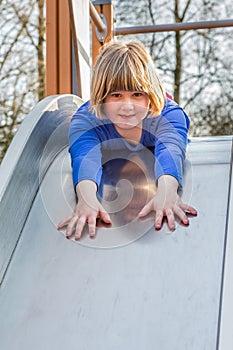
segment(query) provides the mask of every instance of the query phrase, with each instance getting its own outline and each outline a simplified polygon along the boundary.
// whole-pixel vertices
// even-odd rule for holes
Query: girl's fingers
[[[110,225],[111,221],[109,214],[103,209],[101,209],[100,212],[100,217],[105,223],[109,223]]]
[[[197,210],[194,208],[186,204],[182,203],[180,204],[180,208],[184,210],[186,212],[188,212],[192,214],[193,215],[197,215]]]
[[[163,211],[161,210],[157,210],[155,214],[155,229],[157,230],[161,229],[163,218],[164,214],[163,216]]]
[[[67,227],[66,232],[66,237],[69,238],[72,236],[74,229],[75,226],[78,219],[78,217],[77,216],[73,216],[70,221]]]
[[[168,226],[171,231],[175,230],[175,214],[185,225],[189,225],[189,220],[185,212],[187,212],[193,215],[197,215],[196,209],[188,205],[181,202],[178,206],[177,204],[174,209],[169,208],[164,210],[156,210],[155,217],[155,229],[157,230],[161,229],[164,216],[167,216]],[[88,218],[84,216],[78,217],[77,215],[73,215],[68,217],[62,221],[58,224],[57,228],[60,229],[65,226],[67,226],[66,233],[66,237],[70,238],[75,230],[75,239],[80,239],[86,222],[88,222],[89,232],[90,237],[94,237],[96,232],[96,216],[91,216]],[[140,212],[139,217],[145,216],[152,210],[153,210],[151,201],[146,204]],[[102,207],[99,211],[100,217],[105,223],[112,223],[109,215]]]
[[[149,204],[148,202],[139,213],[138,215],[139,217],[146,216],[152,209],[151,204],[152,204],[150,200]]]
[[[168,222],[168,226],[170,230],[174,231],[175,229],[175,219],[173,210],[169,208],[170,209],[166,209],[165,212]]]
[[[88,221],[89,233],[90,237],[94,237],[96,232],[96,219],[95,217],[91,217],[91,219],[90,217]]]
[[[72,215],[66,218],[60,222],[58,223],[57,228],[58,229],[60,229],[65,226],[69,224],[70,220],[74,217]]]
[[[88,216],[87,214],[78,216],[74,212],[73,214],[62,221],[57,225],[57,228],[60,229],[66,226],[66,237],[69,238],[74,234],[75,240],[79,240],[81,237],[85,224],[88,223],[89,233],[90,237],[94,237],[96,232],[96,226],[97,212],[95,213],[90,213]],[[104,222],[110,224],[111,220],[109,214],[103,209],[105,208],[100,208],[99,211],[99,215]]]
[[[84,226],[86,222],[86,217],[82,216],[78,219],[77,225],[76,223],[75,234],[75,240],[79,240],[81,237]]]
[[[176,215],[181,221],[182,222],[186,225],[190,224],[189,223],[188,217],[187,216],[185,212],[180,207],[176,207],[174,210],[174,212]]]

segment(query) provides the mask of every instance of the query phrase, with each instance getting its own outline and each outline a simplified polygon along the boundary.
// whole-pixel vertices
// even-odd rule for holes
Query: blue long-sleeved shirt
[[[110,120],[97,118],[91,111],[89,101],[83,104],[76,112],[72,118],[69,133],[69,141],[70,145],[69,150],[71,156],[73,173],[74,188],[80,180],[92,180],[99,185],[101,180],[102,170],[102,150],[114,150],[127,149],[132,152],[136,152],[146,147],[154,149],[155,163],[154,169],[156,181],[162,175],[170,175],[175,177],[181,186],[182,184],[183,162],[185,158],[186,148],[188,140],[187,136],[190,123],[188,117],[181,107],[168,97],[161,113],[158,117],[144,117],[142,124],[142,132],[140,142],[135,146],[129,143],[119,134]]]

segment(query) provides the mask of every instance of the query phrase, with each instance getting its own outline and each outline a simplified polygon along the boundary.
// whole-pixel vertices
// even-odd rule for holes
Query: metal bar
[[[100,33],[102,33],[106,31],[106,27],[94,6],[91,1],[89,2],[90,6],[90,15],[92,20]]]
[[[228,19],[230,20],[208,21],[184,23],[162,24],[160,25],[138,26],[124,27],[115,28],[114,33],[115,36],[120,35],[137,34],[157,32],[177,31],[184,30],[209,29],[212,28],[229,27],[233,26],[233,19]]]
[[[75,65],[76,71],[75,69],[76,79],[76,86],[78,93],[78,94],[82,99],[82,85],[80,68],[79,49],[77,36],[77,32],[75,22],[74,10],[73,5],[73,1],[71,0],[68,1],[69,6],[70,16],[70,21],[71,29],[73,40],[73,46],[75,61]]]
[[[94,5],[111,5],[112,4],[112,0],[94,0],[92,1]]]
[[[233,214],[232,216],[233,210],[233,144],[232,142],[231,161],[231,166],[229,174],[229,185],[228,202],[228,206],[226,220],[226,227],[224,247],[223,263],[222,282],[222,286],[220,298],[219,318],[218,325],[218,336],[217,349],[221,350],[225,349],[229,349],[233,348],[233,336],[231,326],[233,318],[233,302],[232,298],[233,288],[232,280],[233,266]]]

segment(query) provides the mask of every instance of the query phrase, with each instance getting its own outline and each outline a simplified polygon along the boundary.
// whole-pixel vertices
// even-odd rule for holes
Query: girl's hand
[[[192,207],[188,205],[183,203],[178,194],[177,195],[178,184],[177,180],[173,177],[169,175],[164,175],[159,178],[157,191],[155,197],[146,204],[139,214],[139,217],[142,217],[146,215],[151,211],[155,211],[155,229],[159,230],[162,226],[163,218],[167,216],[168,226],[171,231],[175,230],[175,217],[179,218],[183,224],[187,225],[189,224],[189,220],[186,214],[188,212],[193,215],[197,215],[197,211]]]
[[[57,227],[59,229],[64,228],[62,227],[67,226],[66,231],[66,237],[69,238],[74,234],[75,239],[77,240],[81,238],[82,232],[86,223],[88,223],[90,237],[94,237],[96,232],[96,219],[99,217],[106,223],[110,224],[111,222],[110,218],[108,214],[98,200],[96,196],[96,190],[97,188],[95,183],[88,180],[84,180],[77,185],[76,189],[78,197],[78,202],[72,215],[68,217],[59,223]]]

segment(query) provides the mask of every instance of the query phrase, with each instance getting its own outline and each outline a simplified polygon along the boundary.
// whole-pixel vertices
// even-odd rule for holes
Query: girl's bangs
[[[145,91],[145,81],[143,85],[139,78],[140,74],[137,78],[136,74],[128,67],[126,67],[122,66],[116,73],[112,75],[110,80],[106,82],[106,95],[114,91]]]

